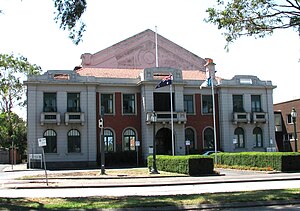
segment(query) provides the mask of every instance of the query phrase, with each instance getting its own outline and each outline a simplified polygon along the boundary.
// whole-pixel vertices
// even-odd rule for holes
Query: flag
[[[170,85],[172,84],[173,76],[171,75],[164,77],[157,85],[155,88],[155,89]]]
[[[200,90],[201,89],[204,87],[208,87],[212,85],[211,82],[211,77],[207,78],[200,86]]]

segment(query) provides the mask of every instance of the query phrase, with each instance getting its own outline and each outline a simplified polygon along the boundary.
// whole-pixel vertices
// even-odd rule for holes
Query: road
[[[22,176],[36,174],[43,174],[44,170],[15,170],[13,171],[0,172],[0,197],[78,197],[101,196],[134,196],[138,195],[149,196],[167,195],[188,194],[195,194],[221,192],[248,191],[253,190],[300,188],[300,173],[285,173],[269,174],[258,172],[227,170],[222,170],[223,176],[191,177],[151,178],[129,179],[110,179],[88,180],[57,180],[49,179],[49,187],[44,181],[34,185],[33,181],[26,182],[12,179]],[[10,180],[10,188],[6,187]],[[17,188],[14,188],[14,182],[15,184]],[[20,185],[17,183],[25,183]]]

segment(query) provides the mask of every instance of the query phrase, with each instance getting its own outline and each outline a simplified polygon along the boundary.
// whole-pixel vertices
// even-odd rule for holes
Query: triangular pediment
[[[149,29],[142,32],[94,54],[86,53],[81,56],[83,67],[108,68],[112,68],[141,69],[155,67],[156,65],[156,51],[155,32]],[[158,67],[168,67],[187,70],[205,70],[204,65],[206,62],[203,58],[199,57],[169,40],[159,35],[157,36],[158,56]]]

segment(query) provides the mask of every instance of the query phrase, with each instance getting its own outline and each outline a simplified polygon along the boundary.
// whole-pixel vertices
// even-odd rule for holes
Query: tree
[[[2,126],[5,126],[6,129],[2,128],[1,132],[3,136],[2,139],[3,144],[5,139],[7,143],[14,143],[16,130],[19,128],[14,125],[18,119],[12,111],[12,109],[18,106],[25,106],[25,101],[23,97],[25,93],[25,88],[22,82],[22,78],[28,75],[35,75],[40,73],[41,69],[39,66],[30,64],[26,58],[22,56],[16,58],[12,53],[11,55],[5,54],[0,54],[0,92],[1,100],[0,98],[1,118]],[[3,133],[3,131],[7,131],[7,134]]]
[[[85,11],[87,5],[86,0],[52,0],[54,1],[54,5],[56,9],[56,17],[55,19],[57,23],[60,22],[60,28],[64,30],[68,30],[69,32],[69,37],[73,42],[76,46],[82,39],[83,33],[85,30],[86,25],[81,21],[81,17],[82,15]]]
[[[0,148],[2,148],[6,149],[11,147],[13,141],[14,145],[14,148],[17,148],[20,154],[25,157],[26,156],[27,136],[27,131],[26,122],[16,114],[12,113],[8,116],[10,116],[10,121],[7,121],[8,114],[6,113],[0,113],[0,131],[1,129],[0,138]],[[9,131],[11,126],[12,130],[13,131]]]
[[[25,93],[25,89],[22,82],[22,78],[28,75],[35,75],[40,73],[41,69],[39,66],[30,64],[26,58],[22,56],[16,57],[12,54],[11,55],[5,54],[0,54],[0,94],[1,98],[0,101],[0,105],[2,112],[10,114],[15,106],[24,106],[24,101],[22,98]]]
[[[300,35],[300,0],[226,0],[217,0],[218,8],[209,8],[205,11],[208,13],[208,18],[204,21],[217,25],[218,29],[222,29],[226,31],[223,34],[228,44],[233,42],[240,37],[245,36],[253,36],[256,38],[262,38],[273,33],[274,30],[292,28],[296,29]]]

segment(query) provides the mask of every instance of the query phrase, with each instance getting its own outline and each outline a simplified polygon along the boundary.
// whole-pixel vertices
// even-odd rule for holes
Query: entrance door
[[[161,128],[156,134],[156,150],[158,155],[172,155],[172,133],[170,129],[166,128]]]

